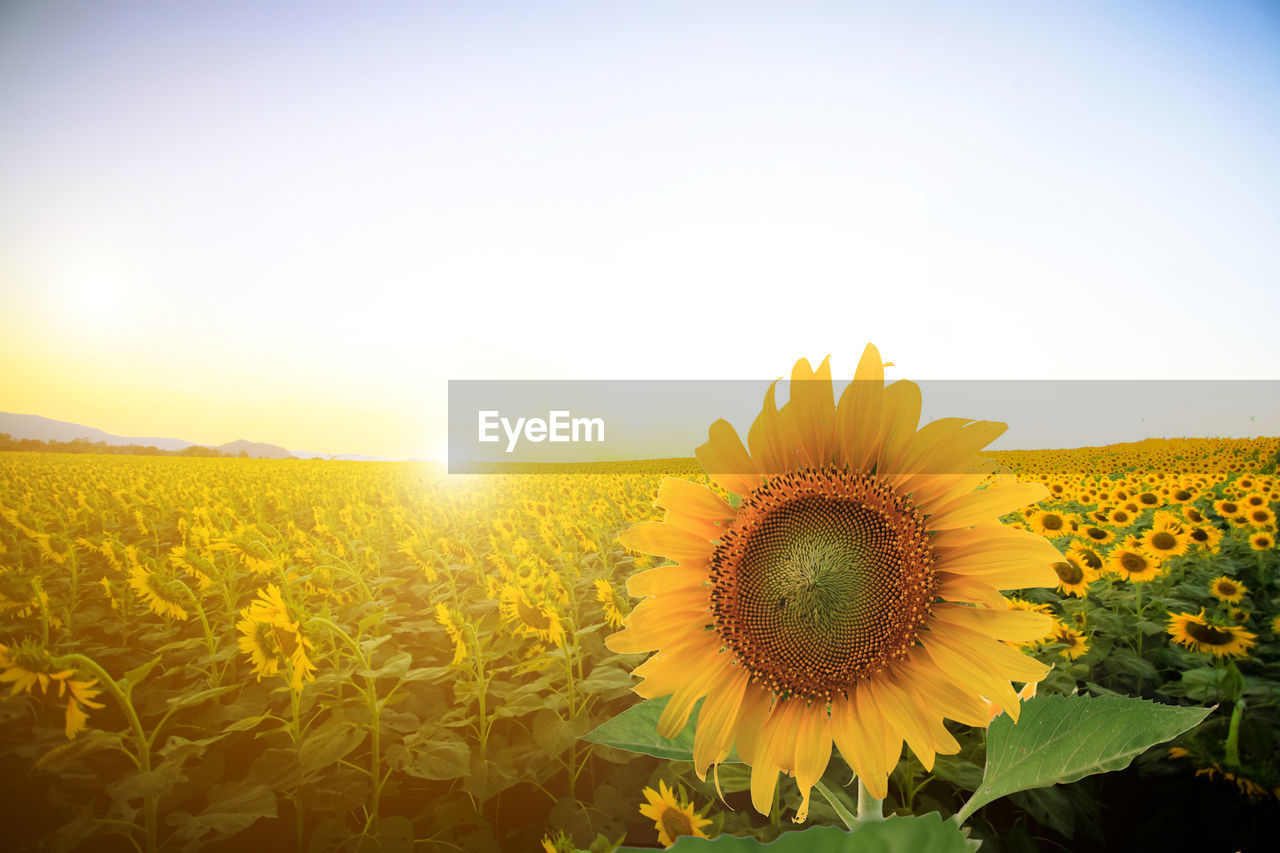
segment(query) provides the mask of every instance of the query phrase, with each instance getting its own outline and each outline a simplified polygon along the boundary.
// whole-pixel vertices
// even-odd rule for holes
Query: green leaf
[[[218,687],[210,688],[179,696],[172,697],[167,700],[169,704],[177,708],[191,707],[202,703],[207,700],[241,688],[239,684]]]
[[[132,669],[126,672],[118,682],[119,685],[126,696],[131,696],[132,688],[143,680],[161,661],[164,655],[157,657],[150,661]]]
[[[413,777],[429,780],[446,780],[464,777],[469,772],[471,753],[469,745],[461,740],[449,740],[408,737],[404,745],[393,745],[388,752],[388,763]]]
[[[966,832],[935,812],[921,816],[904,816],[857,824],[852,831],[830,826],[817,826],[806,830],[785,832],[772,842],[765,844],[754,839],[722,835],[712,839],[700,839],[689,836],[680,837],[669,849],[675,853],[695,853],[699,851],[733,853],[966,853],[977,849],[980,842],[968,838]],[[621,848],[621,850],[636,850],[640,848]]]
[[[91,729],[72,740],[64,742],[45,753],[36,760],[35,767],[52,772],[59,772],[71,762],[99,750],[110,748],[121,749],[122,740],[119,734],[109,733]]]
[[[333,720],[308,735],[298,747],[299,762],[304,772],[309,773],[321,770],[335,763],[350,753],[365,740],[366,730],[362,727],[338,720]]]
[[[175,837],[182,840],[195,840],[211,832],[219,836],[226,837],[245,830],[260,818],[275,818],[277,814],[275,795],[268,786],[257,784],[231,783],[212,787],[209,792],[209,802],[206,808],[194,816],[183,813],[172,815],[165,820],[168,824],[177,826]]]
[[[401,652],[391,657],[381,666],[376,669],[359,669],[356,674],[365,678],[402,678],[409,672],[413,659],[409,652]]]
[[[1167,706],[1133,698],[1048,695],[1024,702],[1017,725],[1005,714],[995,719],[988,730],[987,764],[982,785],[956,816],[962,821],[989,802],[1019,790],[1072,782],[1093,774],[1122,769],[1147,748],[1173,738],[1201,722],[1212,709]]]
[[[584,736],[585,741],[671,760],[692,761],[695,729],[700,707],[696,708],[684,729],[671,739],[662,738],[657,732],[657,723],[670,697],[644,701],[625,710]],[[726,761],[739,762],[737,755],[733,752]]]
[[[628,689],[634,686],[635,681],[629,670],[614,666],[602,667],[598,666],[593,669],[591,674],[578,685],[580,690],[586,694],[603,693],[621,689]]]

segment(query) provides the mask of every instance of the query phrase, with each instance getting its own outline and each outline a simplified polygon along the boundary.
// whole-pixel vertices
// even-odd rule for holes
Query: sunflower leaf
[[[785,832],[767,845],[749,837],[742,838],[722,834],[714,839],[702,839],[689,836],[681,837],[668,849],[677,853],[693,853],[714,848],[725,853],[812,853],[933,853],[967,853],[978,848],[979,842],[968,838],[966,832],[935,812],[921,816],[904,816],[857,824],[852,831],[830,826],[817,826],[804,830]],[[624,851],[640,848],[620,848]]]
[[[1159,705],[1145,700],[1113,696],[1100,697],[1048,695],[1030,700],[1022,705],[1020,720],[1016,725],[1006,714],[995,719],[988,730],[987,763],[982,783],[957,816],[962,822],[987,803],[1017,791],[1072,782],[1094,774],[1122,769],[1149,747],[1171,739],[1200,723],[1214,709]]]
[[[700,705],[693,712],[688,723],[675,738],[667,739],[657,733],[657,724],[670,697],[644,701],[625,710],[588,733],[582,739],[598,744],[670,760],[692,761],[695,731]],[[740,760],[734,750],[726,761],[735,763]]]

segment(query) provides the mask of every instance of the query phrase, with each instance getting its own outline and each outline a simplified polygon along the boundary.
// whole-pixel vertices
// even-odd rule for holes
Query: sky
[[[168,435],[214,445],[242,437],[311,452],[443,457],[448,379],[768,379],[788,373],[796,358],[831,355],[836,376],[850,376],[868,340],[895,364],[890,377],[949,379],[1277,379],[1280,367],[1280,6],[1264,3],[997,4],[717,3],[136,3],[4,0],[0,23],[0,410],[74,421],[122,435]]]

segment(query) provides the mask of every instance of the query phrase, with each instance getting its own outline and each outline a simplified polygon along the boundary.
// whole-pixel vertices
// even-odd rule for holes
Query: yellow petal
[[[877,472],[883,472],[882,477],[903,472],[904,452],[909,443],[915,436],[920,416],[922,401],[920,389],[915,383],[903,380],[892,383],[884,389],[884,414],[882,426],[883,436],[877,466]]]
[[[672,592],[706,583],[708,576],[704,562],[667,565],[643,571],[629,577],[626,583],[629,594],[635,597],[654,595],[660,592]]]
[[[854,472],[868,472],[878,457],[883,407],[884,381],[881,358],[875,347],[868,344],[858,366],[855,376],[842,393],[836,412],[837,461],[849,465]]]
[[[700,710],[693,752],[695,771],[700,779],[705,780],[706,770],[713,763],[718,763],[726,757],[737,733],[741,709],[749,675],[743,666],[726,667],[716,678]]]
[[[832,462],[834,456],[835,406],[831,376],[830,359],[828,355],[816,371],[811,369],[806,359],[800,359],[793,369],[789,402],[785,412],[793,444],[798,452],[800,463],[810,467],[822,467]]]
[[[927,526],[934,530],[963,527],[997,521],[1000,517],[1012,511],[1048,498],[1048,489],[1041,483],[1021,483],[1013,485],[991,487],[974,492],[952,501],[937,509],[927,519]]]
[[[706,559],[715,549],[706,539],[661,522],[642,522],[618,533],[618,539],[625,547],[641,553],[668,557],[679,562],[686,560]]]
[[[732,425],[727,420],[719,419],[709,428],[709,441],[695,449],[695,455],[709,477],[727,491],[744,496],[750,494],[761,482],[760,469],[748,453]]]
[[[736,517],[736,510],[709,488],[699,483],[672,477],[665,477],[660,484],[655,505],[671,511],[680,513],[688,517],[714,521],[729,521]]]
[[[776,406],[775,397],[777,379],[769,387],[765,396],[761,413],[757,416],[748,432],[748,447],[758,469],[767,476],[774,477],[791,470],[795,455],[794,448],[784,427],[783,420]]]

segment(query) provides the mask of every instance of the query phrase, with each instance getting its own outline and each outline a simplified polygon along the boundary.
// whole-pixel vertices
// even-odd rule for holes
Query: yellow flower
[[[128,579],[129,585],[141,598],[152,612],[163,617],[184,621],[188,619],[190,615],[184,606],[177,587],[182,582],[174,578],[161,576],[139,565],[135,565],[129,570]]]
[[[659,780],[659,791],[646,787],[642,792],[648,801],[639,807],[640,814],[655,821],[659,842],[665,847],[671,846],[679,836],[690,836],[701,838],[708,838],[701,828],[713,823],[708,819],[703,818],[694,811],[692,804],[679,802],[664,780]]]
[[[1234,604],[1240,602],[1248,590],[1244,584],[1234,579],[1224,575],[1209,581],[1210,592],[1221,601]]]
[[[241,610],[242,620],[236,624],[240,632],[239,645],[241,651],[249,656],[259,680],[264,675],[276,675],[283,667],[288,670],[290,686],[296,691],[302,691],[304,681],[314,680],[317,669],[306,652],[315,648],[302,631],[300,620],[293,618],[279,587],[272,583],[264,590],[257,590],[258,598]]]
[[[1054,537],[1059,537],[1070,534],[1072,531],[1069,518],[1061,513],[1046,510],[1034,512],[1029,518],[1031,529],[1043,536]]]
[[[1082,632],[1075,630],[1064,624],[1057,622],[1054,626],[1049,642],[1055,644],[1061,644],[1066,647],[1059,652],[1069,660],[1074,660],[1089,652],[1089,642]]]
[[[106,706],[93,700],[103,692],[94,686],[97,680],[76,680],[74,670],[55,670],[52,656],[42,647],[32,641],[23,641],[13,648],[0,644],[0,684],[11,684],[10,696],[23,692],[46,704],[57,704],[66,698],[64,735],[70,740],[86,727],[88,716],[86,708],[100,709]],[[57,689],[56,696],[50,691],[55,685]]]
[[[1171,614],[1167,630],[1174,641],[1196,652],[1207,652],[1219,657],[1246,657],[1250,648],[1256,645],[1256,635],[1240,627],[1214,625],[1206,620],[1203,608],[1199,614]]]
[[[454,654],[451,665],[459,665],[467,656],[467,651],[463,627],[463,621],[455,616],[444,603],[438,603],[436,607],[436,618],[439,623],[444,626],[451,640],[454,644]]]
[[[594,581],[597,600],[601,603],[608,624],[613,627],[622,627],[625,617],[613,587],[604,578],[599,578]]]
[[[1058,576],[1059,588],[1073,596],[1082,597],[1086,595],[1089,582],[1094,579],[1093,573],[1086,570],[1072,558],[1068,557],[1051,563],[1051,567]]]
[[[1146,552],[1142,546],[1142,540],[1135,536],[1130,536],[1123,544],[1112,549],[1108,556],[1110,570],[1123,578],[1132,582],[1144,582],[1149,581],[1163,573],[1160,560]]]
[[[565,634],[562,622],[555,610],[545,603],[535,604],[525,590],[509,584],[502,587],[499,610],[519,635],[534,636],[557,647],[562,646],[565,641]]]
[[[836,405],[827,361],[816,372],[802,359],[794,369],[790,402],[778,410],[772,386],[744,445],[728,421],[717,421],[696,456],[715,484],[741,499],[733,505],[700,484],[667,477],[659,487],[656,504],[668,510],[663,522],[642,522],[618,535],[624,547],[677,561],[630,577],[630,593],[645,597],[606,645],[618,653],[659,652],[635,669],[644,698],[671,696],[657,727],[668,738],[684,728],[696,703],[705,696],[696,730],[693,761],[700,778],[733,749],[752,767],[751,792],[755,809],[768,813],[780,770],[794,775],[803,798],[795,820],[805,819],[812,787],[825,770],[834,743],[873,795],[883,799],[904,738],[925,767],[960,749],[943,718],[983,727],[989,718],[984,695],[1016,717],[1020,702],[1010,682],[1038,682],[1047,668],[1006,643],[1043,638],[1051,620],[1043,614],[1008,609],[999,591],[1056,584],[1050,565],[1062,557],[1043,537],[1000,525],[999,518],[1048,494],[1043,484],[987,484],[995,463],[976,454],[1005,430],[1004,424],[940,419],[917,431],[922,400],[914,382],[884,383],[880,354],[869,345],[852,381]]]
[[[1189,539],[1178,524],[1172,521],[1167,521],[1160,524],[1155,524],[1143,539],[1143,546],[1148,554],[1161,560],[1186,553],[1190,544]]]

